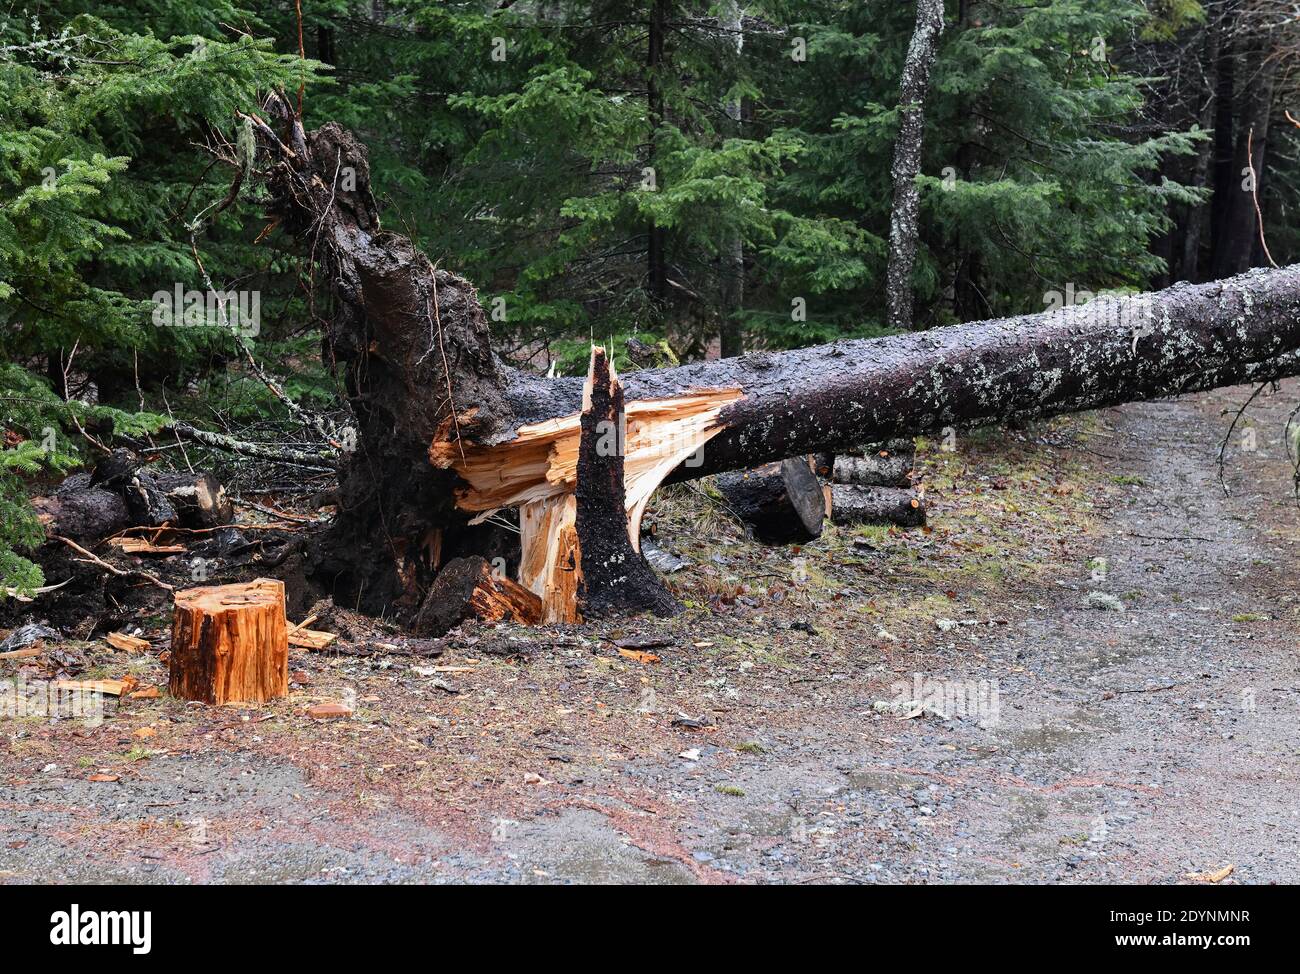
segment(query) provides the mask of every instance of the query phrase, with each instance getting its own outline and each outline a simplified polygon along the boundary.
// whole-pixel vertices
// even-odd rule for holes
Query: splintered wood
[[[576,519],[576,496],[583,413],[519,427],[513,440],[487,447],[458,441],[448,422],[430,446],[430,460],[436,467],[454,469],[468,486],[457,491],[457,507],[477,514],[479,522],[501,508],[519,507],[523,550],[518,581],[542,599],[544,622],[575,622],[579,617],[577,598],[582,578]],[[694,390],[677,397],[638,400],[625,404],[622,430],[614,447],[622,451],[626,531],[634,551],[639,551],[641,520],[652,493],[671,472],[694,455],[724,427],[718,418],[722,408],[742,397],[740,388]],[[589,372],[583,403],[590,409],[592,377]],[[593,347],[592,364],[604,359],[604,348]],[[610,383],[618,383],[610,366]]]
[[[147,640],[124,633],[115,632],[106,634],[105,641],[114,648],[132,653],[142,652],[151,648],[150,644]]]
[[[219,704],[230,702],[264,702],[288,695],[288,645],[283,581],[259,578],[251,583],[198,588],[176,592],[170,662],[170,694],[176,698]]]

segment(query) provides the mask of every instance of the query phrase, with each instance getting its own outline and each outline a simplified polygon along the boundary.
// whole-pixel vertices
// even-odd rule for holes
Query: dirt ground
[[[1218,444],[1248,388],[1117,409],[1026,428],[923,443],[921,469],[932,513],[928,530],[836,529],[800,550],[749,544],[704,487],[675,487],[656,503],[659,542],[692,562],[670,580],[689,608],[681,617],[559,629],[462,629],[436,659],[388,655],[340,612],[332,620],[347,636],[338,652],[293,651],[291,698],[266,707],[216,707],[128,697],[98,725],[36,717],[0,719],[0,879],[6,882],[621,883],[1180,883],[1233,866],[1224,883],[1300,882],[1300,674],[1297,669],[1299,520],[1282,436],[1300,381],[1258,397],[1229,446],[1226,497],[1218,482]],[[138,620],[155,649],[135,657],[92,647],[89,675],[132,676],[165,688],[165,618],[155,613]],[[355,706],[349,719],[309,718],[308,706],[337,699]],[[621,653],[613,641],[635,635],[663,643]],[[0,676],[13,676],[31,661],[0,662]]]

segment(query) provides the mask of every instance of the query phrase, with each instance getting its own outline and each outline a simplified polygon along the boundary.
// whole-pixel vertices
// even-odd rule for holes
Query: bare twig
[[[135,570],[127,571],[115,567],[69,539],[58,535],[51,535],[49,539],[59,541],[81,554],[92,563],[118,577],[124,577],[139,576],[165,591],[172,592],[174,587],[162,581],[155,576],[147,572]]]
[[[1263,251],[1271,266],[1276,269],[1279,265],[1274,260],[1269,250],[1265,237],[1263,217],[1258,198],[1257,179],[1253,156],[1253,135],[1254,125],[1248,132],[1248,146],[1247,159],[1251,175],[1251,185],[1252,195],[1257,221],[1259,238]]]

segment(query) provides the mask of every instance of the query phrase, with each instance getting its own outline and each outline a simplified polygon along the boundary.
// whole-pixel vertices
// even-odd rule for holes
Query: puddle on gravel
[[[1097,722],[1095,717],[1080,709],[1065,717],[1049,719],[1035,726],[1002,730],[997,733],[1004,753],[1039,756],[1049,759],[1054,766],[1065,766],[1073,762],[1070,754],[1077,745],[1108,731],[1107,727]]]

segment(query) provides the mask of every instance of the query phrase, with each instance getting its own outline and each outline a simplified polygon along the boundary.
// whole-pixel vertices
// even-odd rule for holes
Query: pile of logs
[[[902,527],[918,527],[926,524],[926,510],[923,493],[914,487],[915,446],[912,440],[899,438],[837,455],[825,454],[793,458],[747,470],[724,473],[717,477],[717,487],[729,512],[740,520],[754,539],[766,544],[806,543],[820,536],[826,518],[838,525],[890,524]]]

